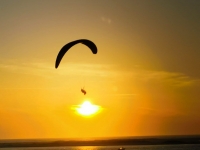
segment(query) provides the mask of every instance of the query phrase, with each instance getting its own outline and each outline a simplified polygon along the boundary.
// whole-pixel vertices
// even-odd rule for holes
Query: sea
[[[2,150],[118,150],[118,149],[123,146],[118,145],[120,146],[74,146],[52,147],[25,147],[19,148],[21,147],[15,148],[0,148]],[[136,145],[130,146],[132,145],[124,146],[122,147],[126,149],[124,150],[200,150],[200,144],[181,144],[179,145],[143,145],[145,146],[141,145],[137,146]]]

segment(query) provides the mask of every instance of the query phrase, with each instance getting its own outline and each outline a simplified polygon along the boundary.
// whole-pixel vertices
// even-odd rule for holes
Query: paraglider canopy
[[[88,47],[89,47],[93,54],[97,54],[97,48],[95,44],[91,41],[86,39],[78,39],[80,40],[76,40],[69,43],[63,46],[59,52],[57,56],[56,62],[55,64],[55,68],[58,68],[59,65],[61,60],[67,51],[73,46],[79,43],[86,45]]]

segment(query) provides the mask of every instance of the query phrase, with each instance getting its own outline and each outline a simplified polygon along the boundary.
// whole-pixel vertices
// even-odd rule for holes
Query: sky
[[[200,94],[200,60],[200,0],[194,0],[122,0],[45,0],[41,1],[37,0],[0,0],[0,82],[0,139],[22,139],[45,138],[80,138],[103,137],[149,136],[160,135],[189,135],[200,134]],[[55,70],[55,60],[60,49],[67,43],[79,39],[88,39],[94,42],[98,49],[98,53],[94,56],[86,46],[78,44],[69,50],[63,58],[58,68]],[[92,117],[86,118],[75,113],[71,106],[79,105],[86,100],[101,107],[102,111]],[[84,87],[88,93],[84,96],[79,90]]]

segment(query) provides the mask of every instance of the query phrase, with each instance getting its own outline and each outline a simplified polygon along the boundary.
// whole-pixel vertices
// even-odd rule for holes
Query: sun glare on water
[[[78,105],[75,109],[77,113],[83,116],[84,116],[88,117],[93,115],[100,111],[100,106],[94,105],[89,101],[87,101],[89,100],[85,101],[80,105]]]

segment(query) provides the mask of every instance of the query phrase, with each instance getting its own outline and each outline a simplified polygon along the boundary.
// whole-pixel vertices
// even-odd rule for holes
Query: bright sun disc
[[[96,105],[91,104],[89,101],[86,101],[78,107],[77,106],[76,111],[80,114],[84,116],[90,116],[96,113],[100,110],[100,107]]]

